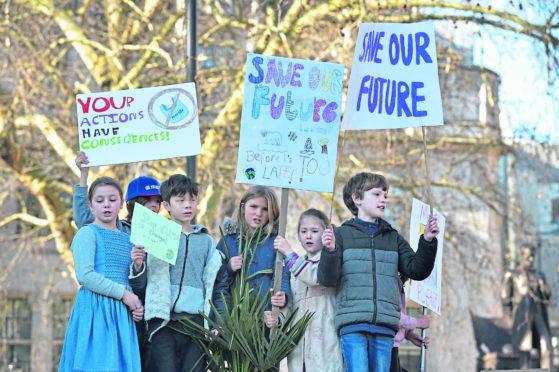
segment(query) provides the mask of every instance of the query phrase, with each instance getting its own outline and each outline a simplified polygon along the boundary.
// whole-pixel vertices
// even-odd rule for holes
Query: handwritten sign
[[[89,166],[107,165],[179,157],[200,154],[201,150],[195,86],[193,82],[167,86],[77,95],[77,111],[79,146],[87,155],[90,161]]]
[[[176,262],[182,227],[178,224],[160,215],[137,203],[135,204],[133,217],[131,223],[131,233],[130,240],[136,245],[143,245],[146,252],[157,258],[174,265]]]
[[[428,22],[401,24],[368,23],[360,25],[350,78],[342,126],[344,130],[404,128],[417,126],[442,125],[443,119],[441,98],[438,75],[437,57],[433,24]]]
[[[334,179],[340,120],[344,65],[252,54],[247,54],[247,60],[237,168],[236,182],[326,192],[332,192]]]
[[[438,217],[438,223],[440,228],[440,232],[437,237],[438,242],[437,247],[437,254],[434,268],[430,276],[426,279],[422,281],[411,281],[409,288],[409,295],[410,299],[417,303],[430,309],[440,315],[442,287],[442,266],[443,246],[445,226],[445,217],[433,208],[433,214]],[[413,201],[410,225],[410,244],[414,250],[417,250],[417,246],[420,236],[423,232],[430,213],[430,206],[418,200],[414,199]]]

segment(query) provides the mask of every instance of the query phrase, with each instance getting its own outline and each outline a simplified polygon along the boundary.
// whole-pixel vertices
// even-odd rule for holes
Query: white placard
[[[439,82],[434,27],[431,21],[407,24],[387,23],[366,23],[360,25],[349,83],[342,126],[342,130],[377,129],[388,129],[421,126],[443,125],[442,103]]]
[[[443,246],[445,226],[445,217],[433,208],[433,214],[438,217],[438,221],[440,232],[437,237],[438,242],[437,247],[437,254],[434,267],[430,276],[426,279],[422,281],[411,281],[409,288],[409,298],[413,301],[428,308],[438,314],[441,315],[442,275],[442,268]],[[430,213],[430,206],[416,199],[413,199],[412,210],[410,224],[410,246],[417,252],[419,237],[423,232]]]
[[[344,65],[253,54],[248,53],[247,59],[236,182],[324,192],[332,192],[335,172],[341,108]]]
[[[95,166],[172,158],[200,154],[201,150],[195,83],[186,83],[167,86],[86,94],[79,94],[76,99],[79,143],[80,150],[86,153],[90,162],[87,166]]]

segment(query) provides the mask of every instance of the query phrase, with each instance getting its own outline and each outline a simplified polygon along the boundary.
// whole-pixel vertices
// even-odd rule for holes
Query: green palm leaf
[[[281,324],[274,328],[273,332],[265,325],[263,313],[270,303],[270,291],[261,296],[262,287],[251,288],[247,280],[259,274],[270,274],[272,270],[262,270],[247,277],[247,274],[252,263],[252,258],[247,262],[253,239],[256,238],[254,247],[257,247],[260,240],[261,229],[248,239],[241,239],[239,253],[243,255],[243,269],[238,272],[231,287],[231,305],[226,304],[222,293],[225,311],[223,317],[219,313],[212,302],[211,306],[216,319],[212,319],[201,312],[200,313],[208,322],[210,329],[218,330],[219,334],[217,337],[209,330],[188,319],[181,322],[188,328],[184,332],[194,339],[204,351],[208,362],[208,368],[213,371],[250,372],[272,370],[292,351],[303,336],[309,322],[314,314],[307,311],[301,318],[297,320],[297,310],[289,313]],[[228,260],[231,258],[227,244],[223,233],[220,228]]]

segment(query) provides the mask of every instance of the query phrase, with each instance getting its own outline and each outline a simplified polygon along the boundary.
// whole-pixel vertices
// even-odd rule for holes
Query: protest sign
[[[413,301],[421,305],[430,309],[440,315],[442,287],[442,267],[443,245],[445,226],[445,217],[433,209],[433,213],[438,219],[438,223],[440,231],[437,237],[438,242],[437,247],[437,254],[433,270],[428,278],[422,281],[411,281],[409,288],[409,298]],[[430,206],[418,200],[413,199],[412,211],[410,222],[410,246],[416,251],[418,247],[419,237],[423,232],[430,213]]]
[[[131,223],[131,232],[130,241],[136,245],[143,245],[146,252],[157,258],[174,265],[176,262],[182,228],[179,224],[168,219],[152,211],[138,203],[135,204],[133,217]]]
[[[442,106],[438,75],[437,57],[433,24],[428,22],[406,24],[386,23],[366,23],[360,25],[350,77],[342,126],[342,130],[377,129],[390,129],[443,124]]]
[[[127,90],[104,92],[77,95],[77,109],[79,148],[86,153],[90,162],[87,166],[93,166],[126,163],[179,157],[200,154],[201,150],[195,84],[191,83]]]
[[[236,179],[236,183],[243,183],[326,192],[331,192],[333,188],[340,120],[344,65],[253,54],[247,54],[247,60]]]

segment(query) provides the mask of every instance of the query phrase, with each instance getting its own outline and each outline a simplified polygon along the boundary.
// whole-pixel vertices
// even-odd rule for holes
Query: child
[[[418,250],[414,252],[407,241],[383,219],[385,212],[388,189],[388,184],[384,176],[363,171],[351,177],[343,189],[344,202],[355,218],[344,222],[339,228],[325,230],[322,239],[324,245],[318,270],[318,282],[325,286],[337,286],[335,326],[341,338],[341,346],[347,371],[358,371],[387,372],[390,367],[390,360],[394,337],[399,328],[400,310],[400,299],[398,289],[398,272],[414,280],[423,280],[429,275],[434,265],[437,249],[436,235],[440,232],[436,217],[430,216],[424,233],[419,239]]]
[[[229,219],[224,222],[225,243],[222,238],[218,243],[217,248],[226,255],[225,241],[229,250],[230,260],[227,265],[230,286],[233,282],[234,276],[243,264],[247,265],[252,260],[248,275],[248,281],[257,294],[259,285],[262,285],[260,294],[262,298],[273,287],[273,283],[276,254],[274,247],[274,240],[277,235],[279,220],[279,207],[275,193],[269,187],[256,185],[249,188],[242,196],[236,216],[236,223]],[[290,273],[288,268],[284,267],[282,279],[281,290],[271,298],[271,305],[283,307],[289,296],[289,281]],[[243,256],[240,250],[252,236],[253,238],[247,258],[247,263],[243,263]],[[259,227],[263,228],[257,248],[255,245]],[[262,273],[252,276],[257,272],[268,269],[269,273]]]
[[[423,329],[429,328],[430,324],[430,315],[420,315],[416,318],[410,316],[406,314],[406,309],[405,294],[403,288],[403,286],[408,279],[404,276],[400,275],[398,278],[398,283],[400,294],[401,311],[400,322],[400,328],[395,336],[391,356],[390,372],[407,372],[407,369],[401,367],[399,357],[399,348],[400,344],[404,338],[408,340],[420,348],[423,342],[427,350],[430,339],[429,337],[422,338],[418,333],[414,332],[415,328]]]
[[[138,249],[133,252],[133,264],[131,270],[130,281],[134,290],[145,291],[145,318],[147,322],[146,338],[150,343],[150,371],[204,371],[203,351],[191,337],[182,332],[187,328],[182,321],[189,319],[202,326],[206,323],[198,311],[203,311],[206,315],[210,315],[210,299],[223,317],[224,307],[221,295],[222,291],[227,302],[229,297],[228,290],[227,270],[220,252],[216,250],[214,241],[204,226],[190,224],[196,212],[199,185],[186,176],[177,174],[172,176],[161,184],[161,192],[164,207],[169,213],[171,220],[181,225],[182,229],[176,263],[174,266],[149,255],[144,263],[143,250]]]
[[[130,252],[132,245],[127,234],[118,231],[117,216],[123,205],[123,192],[117,181],[108,177],[101,177],[91,184],[88,197],[89,207],[94,216],[93,223],[79,230],[74,239],[71,247],[74,257],[76,275],[78,282],[82,285],[77,294],[65,337],[59,371],[139,371],[141,367],[136,332],[133,321],[142,319],[143,309],[138,297],[131,292],[127,277],[130,263]]]
[[[160,185],[158,181],[153,178],[141,176],[131,181],[128,186],[126,196],[126,206],[128,213],[126,220],[118,220],[119,231],[129,234],[131,233],[131,225],[135,204],[138,203],[142,205],[156,213],[159,213],[161,204]],[[89,163],[87,155],[82,151],[78,151],[75,162],[80,171],[80,183],[75,188],[73,203],[73,214],[76,225],[79,228],[92,222],[94,217],[87,205],[87,183],[89,172],[89,167],[83,166]],[[149,352],[144,339],[145,326],[144,322],[137,322],[136,325],[141,358],[143,368],[146,369],[148,362],[147,356]],[[141,292],[135,292],[139,297],[142,304],[145,300],[145,293]],[[138,250],[133,247],[132,254],[138,255]]]
[[[308,326],[307,331],[294,350],[287,357],[289,371],[324,372],[336,372],[343,371],[343,364],[338,336],[334,327],[335,297],[336,290],[332,287],[324,287],[318,284],[316,276],[322,248],[322,234],[329,224],[327,216],[321,211],[314,209],[308,209],[300,215],[297,229],[299,241],[307,253],[304,257],[299,257],[284,238],[279,236],[274,240],[274,248],[284,254],[286,265],[291,270],[291,296],[286,310],[298,309],[297,319],[301,318],[307,310],[315,313]]]
[[[138,203],[159,214],[161,204],[160,185],[158,181],[150,177],[141,176],[131,181],[128,187],[126,195],[126,205],[128,213],[126,220],[119,222],[119,230],[126,233],[130,234],[131,228],[131,223],[135,204]],[[83,151],[78,151],[75,162],[80,170],[80,183],[75,185],[73,205],[74,205],[73,216],[77,227],[79,228],[93,221],[93,216],[87,205],[87,182],[90,168],[83,166],[89,163],[87,156]]]

